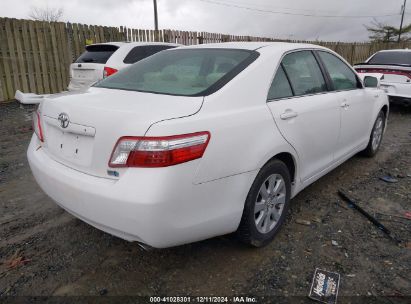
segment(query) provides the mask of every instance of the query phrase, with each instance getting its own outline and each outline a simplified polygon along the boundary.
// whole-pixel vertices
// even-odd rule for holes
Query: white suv
[[[87,88],[96,82],[115,73],[120,70],[133,64],[158,52],[168,49],[177,47],[180,45],[168,43],[127,42],[110,42],[90,45],[85,47],[85,51],[70,67],[70,79],[69,90],[79,90]]]

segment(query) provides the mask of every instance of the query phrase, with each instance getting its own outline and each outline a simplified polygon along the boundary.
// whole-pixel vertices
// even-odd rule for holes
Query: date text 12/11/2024
[[[150,297],[150,303],[257,303],[258,301],[256,297],[242,296],[225,297],[209,296],[186,297]]]

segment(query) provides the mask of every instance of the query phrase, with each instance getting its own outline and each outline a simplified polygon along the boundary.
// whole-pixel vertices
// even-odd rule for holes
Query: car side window
[[[150,45],[146,46],[138,46],[133,48],[127,55],[123,61],[124,63],[128,64],[132,64],[155,54],[161,51],[172,48],[176,48],[174,46],[166,45]]]
[[[347,90],[351,90],[361,88],[357,77],[355,74],[344,62],[334,55],[323,51],[319,51],[318,53],[321,59],[331,78],[332,83],[334,87],[334,90],[338,91]]]
[[[326,82],[316,59],[311,51],[298,51],[285,56],[282,62],[285,71],[291,83],[295,95],[299,96],[319,93],[327,91],[327,87]]]
[[[293,93],[289,82],[282,66],[280,64],[280,66],[273,81],[269,91],[267,99],[269,100],[285,98],[292,97]]]

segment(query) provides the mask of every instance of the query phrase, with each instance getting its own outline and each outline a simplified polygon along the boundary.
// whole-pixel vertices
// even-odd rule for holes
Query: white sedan
[[[70,213],[97,228],[124,239],[159,248],[174,246],[234,232],[246,243],[259,247],[271,242],[284,221],[292,198],[309,185],[357,153],[373,156],[379,149],[386,124],[389,108],[387,96],[377,88],[378,80],[367,76],[363,83],[353,69],[340,57],[328,49],[312,45],[277,43],[224,43],[177,48],[158,53],[102,81],[84,93],[71,93],[44,100],[34,116],[35,133],[28,149],[28,159],[35,178],[42,189],[58,204]]]
[[[393,102],[411,105],[411,50],[405,49],[400,49],[396,50],[386,50],[380,51],[371,56],[365,63],[361,63],[354,66],[357,72],[361,74],[367,74],[374,73],[382,75],[383,77],[381,81],[381,87],[387,94]]]

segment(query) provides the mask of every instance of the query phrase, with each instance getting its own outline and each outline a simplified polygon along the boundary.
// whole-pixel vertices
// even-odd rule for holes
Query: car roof
[[[309,44],[296,43],[278,42],[227,42],[223,43],[215,43],[187,46],[183,48],[210,48],[233,49],[256,50],[263,49],[269,49],[273,51],[288,51],[296,49],[325,49],[325,48],[317,45]]]
[[[125,42],[108,42],[104,43],[96,43],[88,45],[86,46],[90,46],[105,45],[114,45],[119,47],[125,44]]]
[[[90,44],[93,45],[114,45],[119,47],[126,46],[134,47],[135,46],[156,45],[168,45],[181,46],[181,45],[173,43],[163,42],[107,42],[105,43],[100,43]]]
[[[309,44],[298,43],[278,42],[232,42],[214,43],[204,44],[185,46],[179,44],[163,42],[109,42],[105,43],[98,43],[92,45],[115,45],[119,47],[124,46],[132,47],[136,46],[151,45],[171,45],[178,46],[186,48],[210,48],[233,49],[256,50],[263,48],[267,50],[285,52],[296,49],[324,49],[326,48],[317,45]]]
[[[391,49],[389,50],[382,50],[377,53],[386,52],[411,52],[411,49]]]

